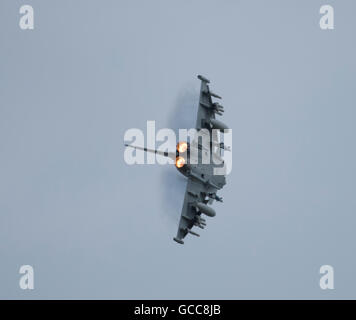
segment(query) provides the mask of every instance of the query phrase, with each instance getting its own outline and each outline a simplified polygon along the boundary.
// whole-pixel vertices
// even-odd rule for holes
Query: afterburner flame
[[[176,166],[177,168],[181,168],[185,165],[185,161],[186,162],[184,158],[180,156],[179,155],[176,159]]]
[[[187,142],[179,142],[177,145],[177,149],[179,153],[183,153],[187,151],[188,147],[188,146]]]

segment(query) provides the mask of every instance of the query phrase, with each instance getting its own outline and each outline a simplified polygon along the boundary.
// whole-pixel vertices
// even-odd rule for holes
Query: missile
[[[214,98],[222,99],[222,97],[210,91],[211,92],[209,92],[211,96],[216,97]]]
[[[224,110],[224,107],[217,102],[216,102],[214,103],[213,104],[214,108],[221,110]]]
[[[196,233],[189,229],[187,229],[187,232],[195,236],[200,237],[200,235]]]
[[[194,225],[202,229],[204,229],[204,226],[197,222],[195,222]]]
[[[199,220],[199,224],[203,226],[206,226],[206,221]]]
[[[209,194],[209,198],[213,199],[219,202],[223,202],[223,201],[222,197],[217,196],[216,193],[212,193],[214,194]]]
[[[213,108],[214,106],[214,112],[217,114],[222,115],[222,114],[224,111],[223,107],[217,103],[214,103]]]

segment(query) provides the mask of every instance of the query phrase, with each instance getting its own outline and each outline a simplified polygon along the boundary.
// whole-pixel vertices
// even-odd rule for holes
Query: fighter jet
[[[224,111],[223,106],[216,102],[213,102],[212,98],[221,99],[221,97],[210,90],[209,86],[210,80],[198,74],[198,79],[201,80],[200,96],[196,124],[196,136],[190,141],[184,141],[178,143],[174,152],[164,152],[126,144],[124,145],[136,149],[154,153],[162,156],[171,158],[174,162],[176,167],[180,173],[187,177],[187,185],[182,209],[177,234],[173,240],[180,244],[184,244],[183,240],[188,233],[195,236],[200,236],[198,233],[192,230],[194,226],[204,229],[206,226],[206,221],[202,216],[214,217],[216,214],[215,210],[208,205],[214,201],[223,202],[222,198],[217,195],[217,191],[223,188],[226,183],[226,174],[216,174],[216,169],[224,169],[224,163],[221,150],[230,151],[230,147],[224,145],[219,138],[219,132],[230,129],[224,123],[216,119],[216,115],[222,115]]]

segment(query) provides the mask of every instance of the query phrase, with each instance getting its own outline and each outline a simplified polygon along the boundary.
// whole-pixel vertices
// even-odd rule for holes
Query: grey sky
[[[0,298],[153,298],[272,298],[356,298],[355,228],[356,224],[355,79],[356,66],[355,23],[356,2],[352,1],[288,0],[200,1],[71,1],[67,0],[27,1],[1,0],[0,8]],[[188,238],[182,247],[171,240],[175,234],[183,196],[178,190],[183,184],[175,169],[157,165],[127,166],[123,159],[123,138],[125,130],[137,127],[145,130],[146,120],[156,120],[157,128],[170,127],[181,101],[187,111],[196,91],[200,83],[195,76],[200,73],[211,79],[211,89],[223,96],[224,120],[233,130],[233,168],[223,192],[224,203],[214,205],[218,215],[209,221],[200,238]],[[23,291],[18,287],[19,266],[29,264],[35,268],[35,291]],[[327,2],[335,8],[335,31],[322,31],[319,27],[319,7]],[[319,286],[319,267],[330,263],[335,269],[335,291],[322,291]],[[35,13],[35,30],[20,31],[18,9],[23,4],[33,5]],[[197,105],[192,102],[190,116],[195,118]],[[173,192],[167,191],[171,179]],[[164,197],[172,197],[172,206]]]

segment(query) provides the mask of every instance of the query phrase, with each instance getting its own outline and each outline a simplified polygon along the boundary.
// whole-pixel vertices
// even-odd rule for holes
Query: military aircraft
[[[162,156],[171,158],[179,172],[188,178],[186,190],[177,233],[176,237],[172,238],[179,244],[184,244],[183,239],[188,233],[195,236],[201,236],[191,229],[195,226],[204,229],[206,225],[206,220],[201,216],[204,214],[209,217],[214,217],[216,214],[214,209],[208,205],[215,201],[222,202],[222,198],[217,195],[217,191],[223,188],[226,183],[226,178],[225,174],[214,174],[216,168],[224,168],[224,163],[221,152],[222,149],[230,151],[230,147],[225,146],[223,142],[220,142],[218,132],[230,129],[225,124],[215,118],[216,114],[221,115],[224,111],[223,106],[216,102],[213,102],[212,98],[222,99],[221,97],[211,91],[208,85],[210,81],[199,74],[197,78],[201,80],[200,96],[196,124],[196,136],[189,142],[184,141],[177,144],[176,152],[166,152],[125,144],[127,146],[136,149],[154,153]],[[202,161],[204,155],[208,161]],[[203,138],[208,136],[208,140]]]

